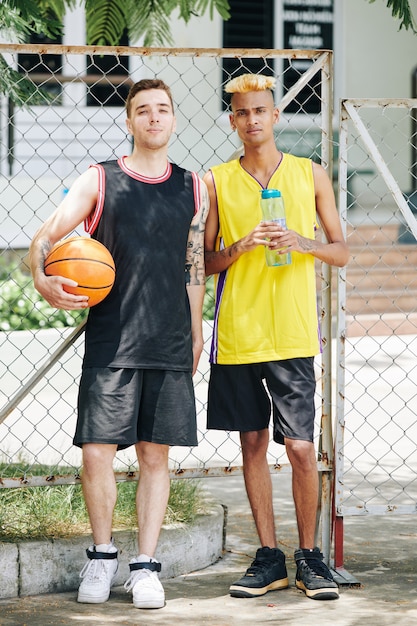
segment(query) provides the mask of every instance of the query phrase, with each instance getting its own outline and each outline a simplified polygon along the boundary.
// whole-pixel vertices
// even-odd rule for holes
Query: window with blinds
[[[223,23],[223,48],[257,48],[268,49],[274,47],[273,35],[274,15],[274,0],[229,0],[231,18]],[[273,60],[267,60],[255,58],[230,59],[226,58],[223,61],[223,83],[238,75],[245,73],[262,73],[270,75],[274,73]],[[228,103],[223,100],[223,109],[227,108]]]

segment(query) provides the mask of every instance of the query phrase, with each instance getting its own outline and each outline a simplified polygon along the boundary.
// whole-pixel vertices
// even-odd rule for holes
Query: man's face
[[[130,104],[130,111],[129,116],[126,121],[128,131],[134,138],[135,145],[149,149],[158,149],[168,144],[172,133],[175,129],[175,118],[169,96],[164,90],[158,89],[141,90],[135,95]]]
[[[230,115],[230,122],[233,129],[237,131],[239,136],[243,143],[257,144],[269,140],[273,137],[273,126],[278,122],[279,116],[279,111],[274,105],[272,94],[268,89],[263,91],[250,92],[242,94],[238,93],[233,94],[231,104],[232,112]]]

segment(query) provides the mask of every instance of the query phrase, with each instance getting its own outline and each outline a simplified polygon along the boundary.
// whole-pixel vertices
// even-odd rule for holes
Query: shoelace
[[[80,578],[85,578],[91,581],[97,580],[99,581],[103,580],[107,578],[107,573],[106,561],[99,559],[90,559],[84,566],[80,573]]]
[[[329,576],[329,572],[327,567],[322,561],[317,558],[311,558],[313,559],[306,558],[305,560],[308,566],[312,572],[316,575],[329,580],[333,579]]]
[[[149,587],[155,587],[154,579],[153,576],[153,572],[146,569],[142,569],[140,570],[136,570],[131,572],[130,576],[126,582],[125,581],[124,587],[128,593],[139,580],[143,580],[145,585]]]
[[[270,568],[271,564],[272,563],[266,560],[255,560],[250,567],[246,570],[246,575],[256,574],[257,571],[264,570]]]

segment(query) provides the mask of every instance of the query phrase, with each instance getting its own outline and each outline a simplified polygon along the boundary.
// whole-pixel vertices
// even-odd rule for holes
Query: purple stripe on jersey
[[[227,276],[227,269],[219,273],[215,296],[215,307],[213,329],[211,349],[210,356],[210,363],[217,363],[218,349],[218,324],[220,309],[221,302],[225,287],[226,280]]]

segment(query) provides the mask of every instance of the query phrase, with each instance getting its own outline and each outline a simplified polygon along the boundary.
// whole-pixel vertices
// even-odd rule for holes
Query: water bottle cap
[[[261,195],[262,199],[265,199],[277,197],[281,197],[281,193],[279,190],[275,189],[264,189],[261,191],[262,197]]]

